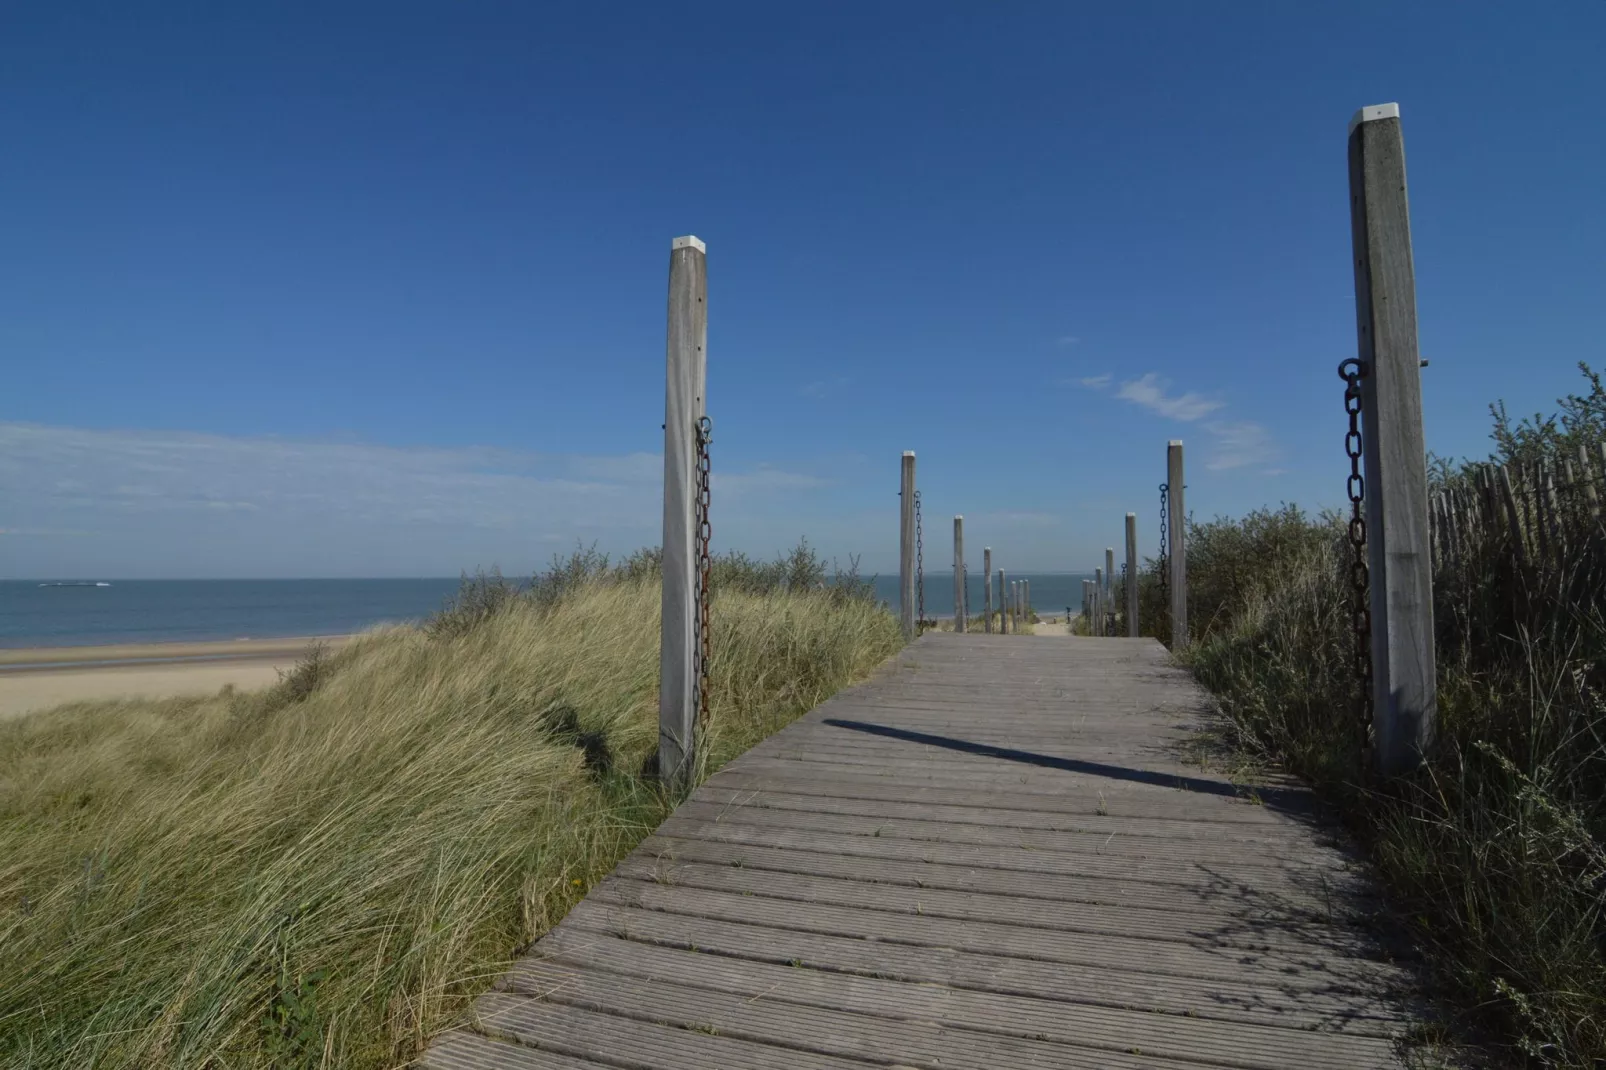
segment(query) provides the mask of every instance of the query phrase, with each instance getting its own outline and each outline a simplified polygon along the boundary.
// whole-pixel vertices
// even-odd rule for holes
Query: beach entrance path
[[[420,1062],[437,1070],[632,1067],[677,1070],[883,1067],[1008,1068],[1246,1067],[1267,1070],[1344,1070],[1401,1065],[1395,1042],[1411,1025],[1397,998],[1409,981],[1360,923],[1376,906],[1363,869],[1316,819],[1310,794],[1295,785],[1242,789],[1187,755],[1208,699],[1154,641],[927,634],[862,685],[841,693],[715,774],[476,1004],[474,1025],[438,1037]]]

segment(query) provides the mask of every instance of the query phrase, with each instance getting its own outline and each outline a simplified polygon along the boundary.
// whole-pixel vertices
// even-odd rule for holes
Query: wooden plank
[[[701,1019],[670,1024],[667,1016],[643,1018],[603,1013],[503,992],[490,992],[476,1001],[476,1027],[489,1036],[504,1038],[528,1047],[589,1059],[605,1065],[660,1070],[708,1070],[715,1067],[740,1067],[755,1070],[863,1070],[862,1062],[799,1050],[795,1047],[758,1043],[722,1036]]]
[[[706,249],[699,239],[689,236],[673,239],[670,259],[664,457],[663,530],[658,770],[665,783],[676,789],[686,784],[695,765],[695,651],[696,575],[694,517],[697,491],[696,446],[699,419],[705,414],[706,350]]]
[[[1383,987],[1400,980],[1394,967],[1312,947],[1305,951],[1247,947],[1249,941],[1185,943],[1090,931],[1063,931],[935,917],[903,915],[822,904],[801,904],[707,890],[605,880],[591,891],[586,901],[600,907],[608,905],[783,930],[855,937],[886,943],[957,950],[961,952],[1124,969],[1167,977],[1233,981],[1257,974],[1276,977],[1283,988],[1323,991],[1335,982]]]
[[[804,933],[584,903],[576,908],[573,920],[541,941],[535,954],[552,958],[597,951],[611,959],[630,957],[652,969],[656,949],[684,950],[741,962],[768,963],[844,976],[865,976],[895,982],[1088,1005],[1152,1009],[1159,1013],[1314,1030],[1320,1028],[1378,1036],[1397,1035],[1408,1020],[1401,1007],[1387,997],[1334,984],[1325,989],[1286,989],[1275,984],[1170,977],[1157,986],[1154,975],[1116,967],[1091,967],[998,956],[967,956],[945,949],[877,943],[856,938]]]
[[[787,1043],[796,1049],[881,1063],[893,1051],[902,1062],[949,1068],[1104,1066],[1100,1053],[1127,1054],[1132,1033],[1144,1030],[1150,1038],[1142,1054],[1191,1066],[1199,1063],[1285,1070],[1289,1057],[1310,1070],[1352,1070],[1356,1066],[1386,1065],[1391,1042],[1384,1038],[1299,1032],[1243,1023],[1229,1025],[1149,1012],[916,989],[855,977],[823,977],[814,971],[767,965],[699,961],[684,952],[670,969],[643,977],[575,959],[528,961],[513,977],[515,990],[548,1001],[631,1018],[660,1018],[687,1028],[705,1027],[718,1035],[766,1043]],[[762,998],[746,998],[756,988]]]
[[[1373,696],[1376,764],[1386,776],[1416,768],[1435,737],[1436,691],[1431,561],[1427,516],[1427,483],[1414,281],[1403,143],[1397,104],[1361,108],[1349,126],[1349,165],[1359,360],[1365,370],[1361,378],[1367,526],[1371,591]]]

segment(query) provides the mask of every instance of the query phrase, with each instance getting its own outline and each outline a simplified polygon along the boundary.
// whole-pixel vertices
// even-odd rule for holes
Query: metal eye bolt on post
[[[1345,448],[1350,458],[1352,570],[1357,673],[1362,690],[1360,718],[1363,740],[1370,736],[1376,770],[1387,777],[1416,768],[1435,739],[1436,679],[1425,445],[1421,406],[1421,376],[1402,130],[1397,103],[1361,108],[1350,122],[1348,137],[1349,176],[1358,345],[1356,358],[1341,365],[1349,425]]]
[[[662,781],[676,791],[688,787],[695,769],[699,714],[706,714],[708,631],[708,490],[706,392],[706,245],[694,236],[673,239],[670,259],[666,361],[666,403],[664,429],[664,486],[658,768]]]

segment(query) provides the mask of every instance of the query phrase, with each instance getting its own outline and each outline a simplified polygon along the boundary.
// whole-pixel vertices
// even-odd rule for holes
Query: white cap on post
[[[693,235],[688,235],[674,238],[672,242],[672,249],[690,248],[694,248],[699,251],[706,253],[706,244],[700,239]]]
[[[1398,103],[1386,103],[1377,105],[1368,106],[1358,109],[1350,121],[1348,128],[1348,133],[1352,134],[1357,127],[1363,123],[1389,118],[1400,118],[1400,111]]]

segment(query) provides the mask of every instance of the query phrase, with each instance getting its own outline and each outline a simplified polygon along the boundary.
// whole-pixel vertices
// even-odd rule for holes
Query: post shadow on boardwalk
[[[828,726],[1000,760],[1092,776],[1213,795],[1258,800],[1268,807],[1308,820],[1316,816],[1316,808],[1308,791],[1267,786],[1238,786],[1226,781],[1114,765],[1080,759],[1055,756],[858,720],[827,718],[822,722]]]

